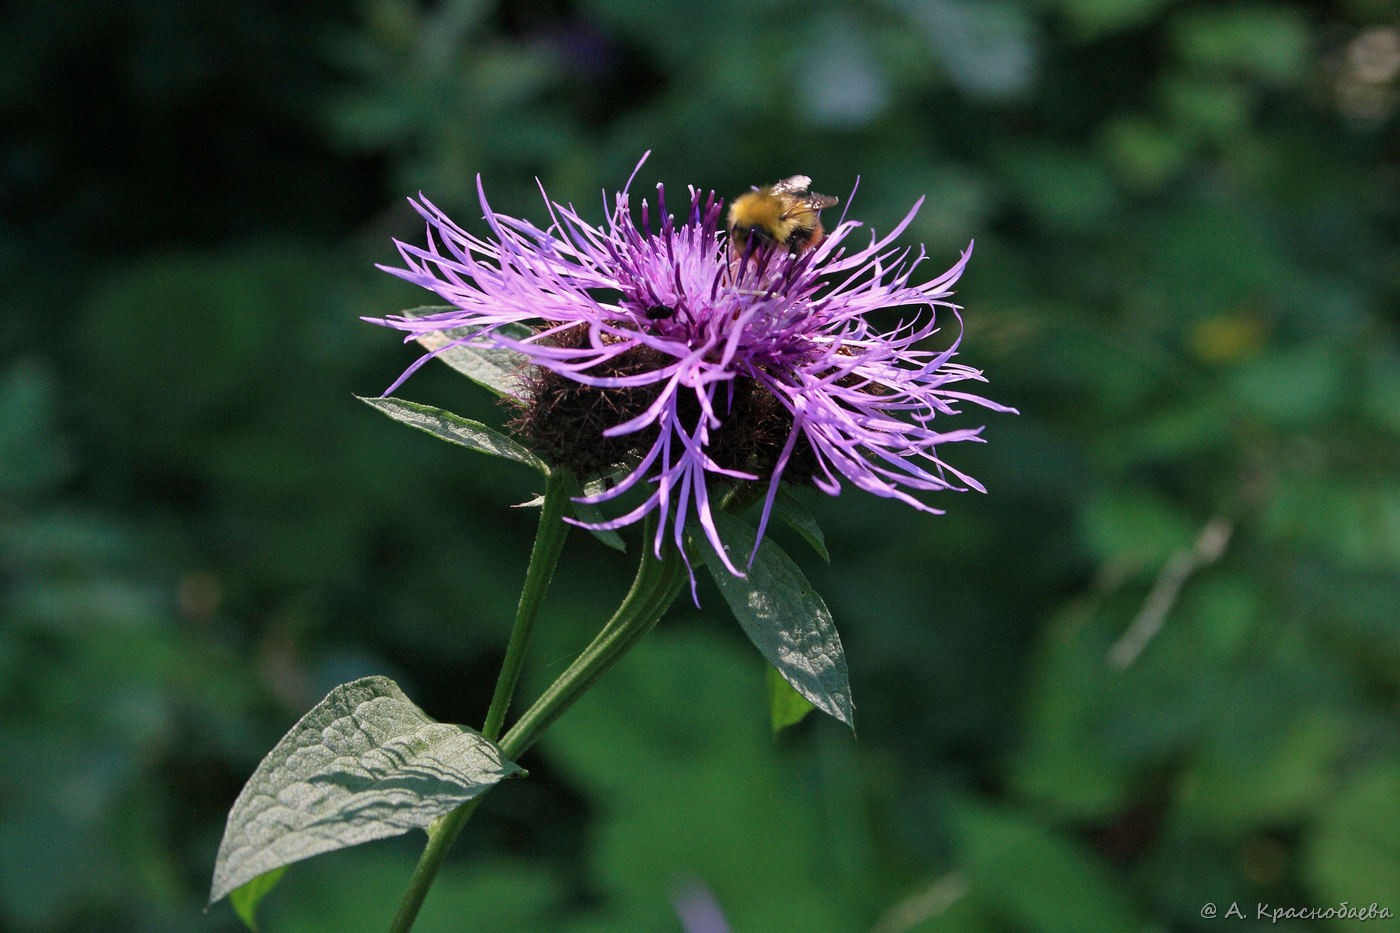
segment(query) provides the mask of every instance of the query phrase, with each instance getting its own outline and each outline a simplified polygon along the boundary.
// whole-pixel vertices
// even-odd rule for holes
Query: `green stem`
[[[570,666],[521,717],[499,742],[504,759],[515,760],[612,665],[616,663],[661,617],[680,591],[686,576],[680,554],[672,545],[665,548],[659,561],[645,547],[652,539],[652,522],[646,522],[641,560],[633,585],[615,614]],[[393,920],[389,933],[408,933],[448,851],[480,801],[480,795],[438,820],[428,831],[428,841]]]
[[[631,589],[613,617],[568,668],[522,716],[501,740],[500,745],[505,757],[513,760],[521,754],[608,669],[615,663],[653,627],[680,592],[685,576],[679,551],[672,547],[664,549],[662,560],[656,560],[645,550]],[[650,541],[650,535],[644,535],[644,541]]]
[[[492,741],[498,737],[522,670],[527,647],[540,608],[567,536],[568,526],[562,519],[572,477],[556,467],[548,474],[537,532],[506,653],[481,734]],[[438,820],[428,830],[428,843],[413,874],[390,927],[391,933],[406,933],[411,927],[447,852],[479,801],[477,797]]]
[[[538,528],[506,653],[481,734],[492,741],[498,738],[523,666],[527,646],[537,615],[561,553],[569,526],[562,519],[568,496],[569,476],[558,466],[548,474]]]
[[[428,890],[432,884],[450,847],[481,799],[478,795],[434,823],[428,830],[428,842],[417,864],[389,928],[389,933],[408,933],[414,923]]]

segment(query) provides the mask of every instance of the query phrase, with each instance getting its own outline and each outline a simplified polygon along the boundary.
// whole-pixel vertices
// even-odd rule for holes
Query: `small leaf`
[[[415,340],[429,351],[441,350],[436,357],[478,384],[501,396],[519,397],[521,390],[519,372],[529,359],[525,355],[516,351],[487,344],[467,344],[449,345],[474,333],[478,328],[461,327],[421,334]],[[534,334],[528,326],[520,324],[508,324],[494,328],[494,332],[516,340],[522,340]],[[404,318],[416,319],[454,309],[446,306],[426,306],[402,311]]]
[[[786,489],[780,487],[774,502],[775,511],[783,518],[785,522],[804,538],[825,562],[830,563],[830,556],[824,540],[824,536],[814,517],[804,504]]]
[[[596,504],[585,504],[571,501],[569,504],[576,518],[583,522],[598,523],[605,521],[605,516]],[[605,545],[620,552],[625,552],[626,548],[624,540],[614,529],[585,528],[582,529],[592,534]],[[604,481],[600,479],[592,481],[585,486],[580,486],[576,477],[571,477],[568,492],[570,498],[583,495],[594,495],[604,490]],[[544,501],[544,495],[537,495],[529,500],[518,504],[516,508],[542,508]]]
[[[768,538],[764,540],[745,578],[733,577],[719,561],[706,562],[729,608],[763,656],[801,694],[817,708],[854,729],[849,677],[843,649],[830,612],[792,559]],[[746,522],[717,510],[713,519],[735,565],[742,567],[753,549],[756,533]]]
[[[259,929],[256,919],[256,911],[260,902],[278,883],[286,870],[285,866],[261,875],[235,889],[229,893],[230,904],[248,929],[256,933]]]
[[[530,466],[545,475],[549,472],[547,465],[519,443],[484,424],[441,409],[392,397],[356,397],[396,420],[442,439],[471,449],[512,460]]]
[[[775,736],[783,729],[801,721],[815,708],[813,704],[795,690],[776,669],[769,664],[766,668],[766,683],[772,732]]]
[[[305,858],[418,829],[426,830],[434,821],[498,783],[524,771],[503,757],[498,747],[471,729],[433,721],[408,699],[391,679],[374,675],[339,686],[306,714],[263,759],[232,807],[216,861],[210,898],[211,904],[258,877]]]
[[[582,522],[599,523],[605,521],[605,517],[598,505],[571,502],[575,517]],[[585,528],[605,545],[620,552],[626,552],[625,542],[616,530],[605,529]],[[581,487],[576,477],[572,480],[568,491],[571,498],[585,495],[592,496],[605,490],[603,479],[594,480]]]

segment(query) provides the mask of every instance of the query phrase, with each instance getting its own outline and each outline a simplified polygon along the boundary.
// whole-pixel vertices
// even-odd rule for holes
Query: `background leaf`
[[[1344,901],[1363,909],[1375,901],[1395,913],[1397,908],[1381,899],[1391,891],[1400,868],[1400,843],[1388,829],[1400,819],[1400,808],[1395,791],[1400,775],[1400,761],[1392,759],[1353,776],[1323,807],[1322,817],[1308,842],[1304,868],[1323,901],[1336,904]]]
[[[776,669],[769,665],[764,673],[769,706],[771,727],[774,734],[803,720],[815,708],[813,704],[798,692]]]
[[[433,721],[414,705],[391,680],[374,675],[336,687],[289,731],[263,760],[232,807],[215,865],[210,904],[258,877],[302,859],[416,829],[426,830],[434,821],[507,777],[523,773],[519,767],[503,759],[495,745],[470,729]]]
[[[250,931],[258,932],[259,928],[256,916],[259,903],[278,883],[287,870],[285,866],[258,876],[229,892],[228,896],[232,907]]]
[[[984,899],[1012,928],[1040,933],[1073,933],[1084,930],[1131,930],[1140,925],[1129,902],[1119,892],[1112,874],[1079,847],[1051,829],[1013,815],[969,807],[960,812],[958,826],[971,876],[973,896]],[[1010,890],[1001,880],[1008,877],[1018,878],[1020,885]]]

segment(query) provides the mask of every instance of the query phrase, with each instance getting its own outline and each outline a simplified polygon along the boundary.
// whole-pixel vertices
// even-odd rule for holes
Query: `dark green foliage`
[[[381,672],[442,721],[480,726],[524,574],[539,476],[392,425],[352,396],[378,396],[421,350],[359,320],[435,300],[372,269],[423,231],[402,197],[420,189],[477,234],[476,172],[497,209],[547,224],[534,179],[596,221],[644,149],[655,150],[633,189],[713,187],[728,196],[799,171],[880,232],[929,195],[904,241],[928,244],[930,275],[977,239],[957,300],[967,305],[964,356],[1022,416],[987,416],[986,444],[949,452],[991,494],[943,496],[937,518],[848,490],[839,500],[801,491],[770,529],[832,610],[860,702],[861,736],[815,715],[771,738],[763,662],[707,582],[700,611],[678,608],[521,762],[533,775],[491,793],[427,902],[419,930],[591,930],[674,929],[673,892],[694,880],[709,887],[737,930],[1211,929],[1201,905],[1400,904],[1396,893],[1400,746],[1400,354],[1400,127],[1395,5],[1076,0],[832,4],[369,1],[358,4],[11,3],[0,40],[0,270],[5,286],[0,405],[0,926],[22,932],[241,930],[228,906],[201,913],[226,811],[267,749],[333,685]],[[296,864],[260,907],[265,931],[383,929],[412,868],[417,846],[390,840]],[[621,597],[641,542],[631,533],[626,556],[573,534],[541,618],[519,709],[559,672]],[[402,394],[498,429],[509,416],[487,390],[434,362]]]

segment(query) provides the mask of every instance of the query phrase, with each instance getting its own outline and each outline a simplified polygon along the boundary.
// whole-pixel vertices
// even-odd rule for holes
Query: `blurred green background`
[[[423,236],[403,197],[420,189],[478,232],[475,173],[500,211],[542,219],[534,178],[596,220],[643,150],[654,150],[637,183],[736,191],[800,171],[845,201],[860,175],[852,216],[888,230],[920,194],[930,198],[905,240],[926,242],[939,272],[973,236],[978,245],[957,297],[968,308],[964,356],[1022,416],[986,415],[988,443],[952,453],[992,494],[945,497],[942,519],[872,498],[807,496],[831,543],[831,568],[791,543],[835,613],[850,659],[860,737],[816,717],[774,740],[767,734],[763,666],[706,582],[700,611],[684,603],[523,761],[532,774],[493,793],[456,848],[418,930],[677,930],[677,894],[703,885],[738,931],[1161,931],[1260,927],[1255,906],[1379,905],[1400,913],[1400,620],[1400,4],[1373,0],[1334,3],[1083,0],[646,3],[624,1],[261,3],[80,0],[6,5],[0,36],[0,258],[5,320],[0,343],[0,927],[21,932],[239,930],[226,903],[201,913],[226,810],[262,755],[330,686],[370,672],[388,674],[437,719],[481,723],[533,534],[534,476],[407,431],[351,398],[380,393],[416,353],[357,317],[421,304],[429,296],[372,269],[394,258],[389,238]],[[382,930],[423,839],[417,834],[296,865],[263,907],[271,931]],[[522,702],[558,673],[622,595],[633,561],[575,532],[547,601]],[[490,421],[500,417],[486,395],[443,367],[427,367],[401,394]],[[1205,903],[1238,903],[1250,922],[1201,919]],[[1351,928],[1336,922],[1278,923],[1273,929]]]

